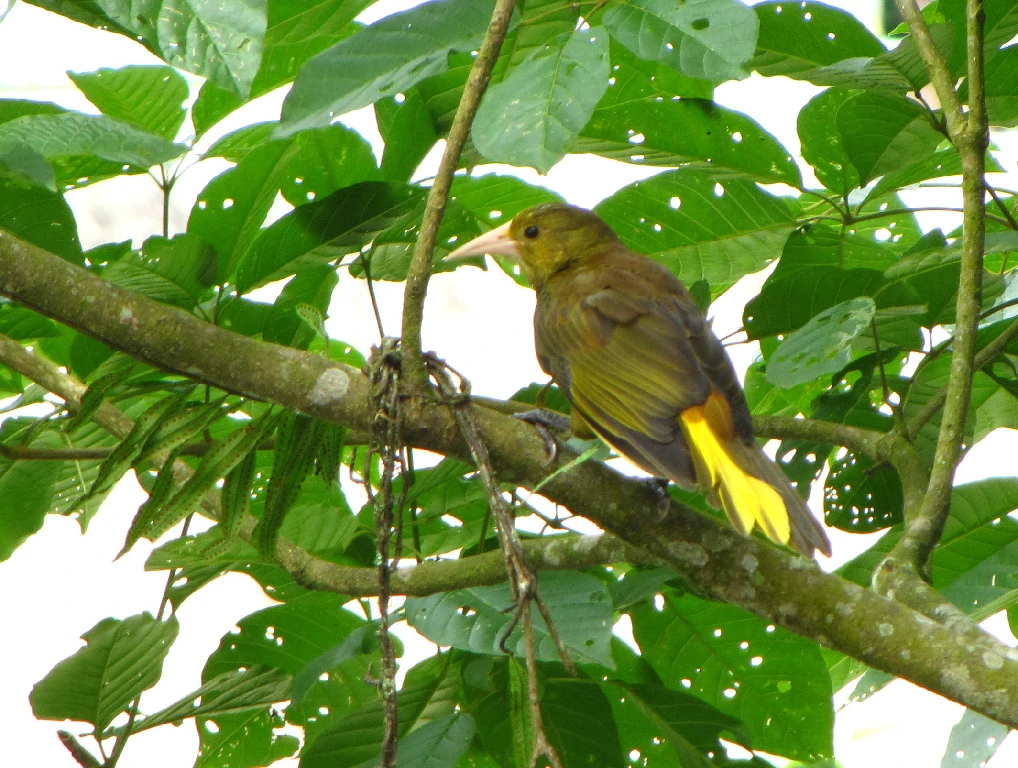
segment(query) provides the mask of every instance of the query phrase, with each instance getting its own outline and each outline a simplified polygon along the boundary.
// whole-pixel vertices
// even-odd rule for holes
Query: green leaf
[[[926,110],[917,103],[897,94],[874,92],[865,92],[854,96],[843,103],[837,111],[836,124],[847,156],[859,173],[862,185],[881,175],[902,169],[925,158],[934,152],[944,137],[934,127]]]
[[[140,254],[132,251],[103,269],[102,277],[110,282],[158,301],[185,309],[192,309],[200,303],[201,298],[212,285],[216,275],[217,260],[215,251],[199,236],[186,232],[169,239],[159,236],[150,237],[143,245]]]
[[[867,533],[884,529],[903,521],[903,492],[900,479],[893,469],[883,466],[878,466],[869,458],[850,453],[832,462],[824,487],[824,507],[826,524],[854,533]]]
[[[668,596],[662,610],[643,604],[632,609],[634,634],[646,659],[669,688],[689,690],[725,714],[739,718],[751,732],[753,748],[799,760],[832,753],[833,716],[830,681],[818,645],[777,627],[732,605],[709,602],[688,594],[679,597]]]
[[[751,66],[764,76],[783,76],[811,81],[816,70],[849,59],[878,56],[885,52],[884,46],[856,17],[842,10],[819,3],[789,4],[780,0],[773,0],[752,6],[760,24],[756,50]]]
[[[545,173],[566,154],[568,143],[585,127],[607,86],[610,69],[607,33],[601,28],[576,30],[536,50],[515,68],[506,79],[488,89],[474,121],[472,135],[476,148],[491,161],[534,167],[541,173]]]
[[[296,207],[314,200],[323,198],[340,189],[365,181],[381,181],[382,177],[370,145],[361,135],[340,123],[323,129],[301,132],[295,139],[298,151],[291,161],[281,187],[282,196]]]
[[[799,170],[788,151],[756,122],[747,116],[724,108],[707,99],[675,94],[659,76],[646,74],[645,64],[614,44],[611,49],[612,78],[589,123],[569,148],[572,153],[591,153],[639,164],[671,166],[681,165],[708,171],[719,179],[735,174],[765,182],[783,182],[798,187],[801,182]]]
[[[232,91],[246,99],[261,62],[266,26],[267,0],[245,0],[235,3],[225,4],[209,0],[161,0],[158,13],[158,37],[162,56],[168,64],[207,78],[226,90]]]
[[[553,42],[556,38],[573,32],[577,27],[581,11],[581,7],[566,0],[529,0],[516,6],[516,10],[519,15],[519,22],[516,27],[508,32],[493,73],[493,82],[501,82],[520,64],[537,50]]]
[[[17,145],[0,152],[0,179],[40,186],[53,192],[57,192],[55,174],[52,167],[41,154],[25,145]]]
[[[23,341],[47,337],[57,336],[59,332],[54,322],[31,310],[11,303],[0,304],[0,334],[17,341]]]
[[[0,562],[9,558],[18,547],[41,528],[54,496],[54,489],[59,469],[50,462],[19,461],[0,456]],[[7,419],[0,430],[0,438],[6,444],[18,444],[31,434],[29,425],[35,420]],[[33,447],[54,449],[67,448],[66,443],[53,431],[45,431],[34,436],[28,444]]]
[[[290,165],[299,150],[293,142],[273,141],[253,149],[242,158],[236,166],[213,178],[198,196],[188,221],[188,232],[199,235],[214,247],[219,256],[219,270],[215,281],[220,284],[232,278],[239,263],[259,235],[266,216],[279,191],[290,174]]]
[[[308,327],[299,313],[300,306],[309,306],[315,309],[321,316],[326,317],[332,294],[338,282],[338,277],[335,269],[327,265],[302,270],[289,281],[280,293],[266,319],[263,331],[263,339],[269,342],[306,349],[315,337],[315,331]]]
[[[850,362],[852,354],[852,342],[862,333],[868,331],[875,312],[874,300],[868,297],[861,297],[843,302],[817,315],[801,328],[785,338],[768,362],[767,379],[778,386],[786,388],[798,385],[841,370]]]
[[[365,182],[342,189],[323,199],[301,206],[262,231],[249,251],[240,262],[237,269],[237,286],[240,293],[293,274],[305,266],[319,266],[359,251],[363,243],[409,214],[415,206],[419,194],[404,186],[377,182]]]
[[[232,91],[224,89],[211,80],[207,80],[202,86],[192,108],[191,115],[196,137],[200,137],[221,120],[238,108],[244,103],[242,99]]]
[[[119,69],[101,69],[93,72],[68,75],[78,88],[104,115],[133,125],[171,141],[175,138],[186,115],[182,105],[188,96],[187,82],[176,70],[167,66],[127,66]]]
[[[0,228],[35,245],[78,265],[83,264],[83,256],[74,216],[63,196],[44,187],[26,184],[10,179],[0,178]]]
[[[374,105],[376,121],[385,145],[381,165],[382,177],[389,181],[402,182],[409,181],[420,164],[438,139],[433,120],[425,102],[418,89],[412,88],[402,95],[377,101]]]
[[[1008,733],[1010,728],[967,708],[961,718],[952,729],[940,768],[978,768],[985,765],[994,755]]]
[[[53,163],[59,186],[81,185],[127,172],[140,173],[151,167],[178,157],[186,151],[186,147],[171,143],[162,137],[105,116],[93,116],[70,112],[61,114],[45,114],[25,116],[0,124],[0,152],[21,144],[30,147]]]
[[[433,642],[485,654],[502,654],[499,644],[500,633],[511,618],[505,612],[513,603],[507,584],[450,591],[425,598],[408,598],[406,608],[408,623]],[[610,600],[604,584],[593,576],[569,571],[541,573],[539,588],[563,643],[575,659],[593,661],[609,668],[613,666],[609,646],[612,625]],[[554,643],[542,619],[535,612],[533,620],[537,658],[543,661],[556,661],[559,657]],[[524,653],[521,628],[517,626],[506,642],[506,647],[520,654]],[[461,607],[469,609],[468,613],[460,612]]]
[[[194,717],[208,718],[240,712],[287,700],[290,694],[291,676],[281,670],[255,665],[251,668],[225,672],[176,702],[150,716],[137,720],[132,729],[132,734],[168,723],[178,724],[183,720]]]
[[[411,768],[418,766],[422,768],[456,768],[460,759],[466,752],[473,738],[475,730],[474,718],[467,714],[456,713],[433,720],[414,730],[399,740],[397,752],[397,761],[399,765]]]
[[[315,55],[357,31],[359,26],[352,21],[369,4],[371,0],[273,0],[268,7],[268,21],[261,64],[252,86],[252,95],[257,96],[293,79],[304,63]]]
[[[787,205],[747,180],[725,179],[722,183],[698,171],[676,170],[627,186],[599,204],[595,210],[615,231],[630,249],[659,260],[688,285],[702,279],[708,281],[714,291],[722,291],[746,274],[760,270],[781,254],[781,249],[795,224]]]
[[[175,616],[160,622],[146,612],[121,620],[106,618],[82,635],[87,645],[58,664],[33,687],[30,699],[35,716],[41,719],[58,720],[69,719],[91,723],[100,731],[104,730],[120,712],[124,711],[136,696],[156,683],[161,675],[162,663],[178,632],[179,625]]]
[[[276,733],[286,724],[281,716],[269,707],[235,714],[220,715],[213,718],[197,718],[197,728],[200,741],[199,749],[194,768],[236,768],[240,766],[266,766],[294,755],[300,746],[300,740],[293,735]]]
[[[800,141],[802,157],[814,168],[818,180],[828,189],[845,196],[860,183],[859,173],[851,161],[843,143],[843,136],[835,127],[838,114],[842,106],[853,98],[858,92],[840,88],[829,88],[811,99],[800,111],[797,120],[797,130]]]
[[[759,21],[753,11],[735,0],[696,0],[678,5],[667,0],[625,0],[609,6],[604,15],[604,23],[614,39],[624,45],[640,58],[660,61],[689,76],[719,81],[748,77],[747,65],[755,49]]]
[[[1009,127],[1018,126],[1018,51],[1012,46],[993,55],[985,64],[985,92],[987,116],[991,125]]]
[[[331,718],[327,729],[314,739],[302,755],[302,768],[364,768],[376,764],[384,731],[382,702],[374,692],[369,701],[340,717]],[[451,660],[446,652],[428,659],[408,671],[406,682],[399,693],[399,735],[401,740],[430,723],[441,721],[456,713],[459,694],[459,664]],[[417,764],[400,762],[400,766]]]
[[[470,51],[480,39],[490,20],[490,8],[469,0],[433,0],[410,10],[389,16],[330,47],[307,62],[301,69],[284,103],[278,136],[286,136],[302,130],[329,125],[335,117],[365,106],[408,89],[424,78],[446,70],[448,53],[454,50]]]

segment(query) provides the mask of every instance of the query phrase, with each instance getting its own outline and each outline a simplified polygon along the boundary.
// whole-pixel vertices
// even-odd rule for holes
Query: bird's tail
[[[790,545],[810,557],[816,548],[829,556],[831,549],[826,534],[782,472],[755,443],[748,444],[735,434],[728,404],[721,395],[713,393],[703,405],[685,409],[679,418],[695,466],[698,483],[713,506],[723,507],[734,528],[746,536],[757,524],[768,537],[777,542]]]

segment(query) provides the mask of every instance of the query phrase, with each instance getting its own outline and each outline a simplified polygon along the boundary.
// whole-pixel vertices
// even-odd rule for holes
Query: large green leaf
[[[239,262],[237,270],[237,286],[241,293],[295,273],[301,268],[333,262],[348,254],[359,252],[364,243],[410,213],[418,201],[418,193],[404,186],[379,182],[364,182],[340,190],[325,198],[307,204],[288,214],[261,232],[249,251]]]
[[[136,696],[156,683],[160,677],[163,659],[177,635],[179,626],[176,617],[160,622],[146,612],[121,620],[110,618],[104,619],[83,635],[86,646],[56,665],[33,689],[30,699],[36,718],[59,720],[69,719],[91,723],[100,731],[105,729],[120,712],[124,711]]]
[[[247,97],[261,62],[266,26],[267,0],[247,0],[226,4],[213,0],[159,0],[158,37],[162,56],[168,64],[208,78],[224,89],[234,92],[243,98]]]
[[[836,121],[839,109],[859,92],[840,88],[829,88],[811,99],[800,111],[797,120],[797,130],[800,141],[802,157],[813,167],[819,181],[828,189],[845,196],[860,183],[859,173],[851,161],[844,146],[842,134],[836,129]]]
[[[430,597],[407,599],[406,610],[408,622],[432,642],[484,654],[500,654],[499,641],[500,633],[512,617],[504,612],[512,606],[512,598],[507,585],[479,587],[440,593]],[[552,572],[541,574],[540,591],[564,645],[575,659],[593,661],[608,667],[613,665],[609,649],[612,623],[610,600],[604,584],[593,576],[576,572]],[[543,621],[535,611],[533,620],[537,658],[544,661],[558,661],[558,651]],[[522,655],[524,642],[521,627],[517,626],[506,642],[506,647]],[[469,613],[460,612],[462,607],[469,608]]]
[[[844,11],[816,2],[789,4],[780,0],[772,0],[752,6],[760,22],[756,51],[751,66],[765,76],[784,76],[811,81],[820,69],[844,60],[878,56],[885,50],[879,39],[854,16]]]
[[[381,163],[382,176],[387,180],[398,182],[409,181],[420,164],[439,138],[425,100],[418,89],[413,88],[390,99],[381,99],[374,104],[376,121],[385,145]]]
[[[1018,50],[1012,46],[996,53],[985,64],[986,110],[991,125],[1009,127],[1018,126]]]
[[[360,134],[341,124],[337,124],[325,128],[303,132],[296,137],[297,153],[289,165],[280,191],[285,199],[296,207],[323,198],[338,190],[365,181],[380,181],[382,176],[370,145]]]
[[[747,65],[754,52],[759,21],[753,11],[736,0],[693,0],[677,4],[668,0],[624,0],[609,6],[603,17],[604,23],[614,39],[624,45],[640,58],[660,61],[689,76],[719,81],[741,78],[748,76]]]
[[[52,462],[20,461],[0,456],[0,562],[7,559],[21,544],[42,527],[45,515],[50,509],[54,493],[54,488],[60,468]],[[25,419],[7,419],[0,430],[0,438],[5,443],[18,444],[27,437],[33,420]],[[53,431],[44,431],[29,442],[32,447],[55,449],[66,448],[66,443]]]
[[[474,121],[472,135],[476,148],[489,160],[533,167],[544,174],[565,155],[569,143],[586,125],[606,88],[610,71],[608,37],[602,28],[578,30],[563,36],[538,49],[514,68],[506,79],[488,89]]]
[[[171,141],[175,138],[185,116],[183,105],[188,96],[187,82],[176,70],[167,66],[127,66],[119,69],[103,69],[93,72],[68,75],[75,84],[104,115],[133,125]]]
[[[251,88],[252,96],[258,96],[292,79],[307,60],[357,31],[359,27],[352,21],[369,4],[371,0],[273,0],[268,6],[268,20],[260,66]]]
[[[874,300],[868,297],[861,297],[845,301],[820,313],[799,329],[783,340],[768,362],[767,379],[780,387],[792,387],[840,370],[846,366],[851,359],[853,347],[852,343],[857,337],[870,329],[875,311]]]
[[[277,733],[285,724],[282,717],[272,709],[264,707],[237,713],[223,714],[207,718],[197,717],[197,728],[200,741],[194,768],[236,768],[240,766],[269,766],[280,760],[292,756],[300,746],[300,741],[294,735]]]
[[[0,151],[19,145],[31,147],[53,164],[59,185],[80,185],[126,172],[125,165],[137,173],[177,157],[187,150],[185,146],[173,144],[162,137],[109,117],[69,113],[29,115],[0,124]]]
[[[935,128],[927,111],[917,103],[897,94],[867,91],[856,95],[843,102],[837,112],[836,125],[848,158],[858,171],[863,184],[879,176],[902,169],[929,156],[944,138]]]
[[[1010,728],[967,708],[961,718],[952,729],[940,768],[976,768],[985,767],[987,763],[994,755],[1009,732]]]
[[[783,182],[798,187],[801,182],[799,170],[788,151],[771,135],[749,117],[716,104],[708,98],[675,91],[664,77],[645,71],[646,64],[614,44],[611,49],[612,73],[608,88],[588,123],[568,151],[579,153],[589,152],[638,164],[673,166],[680,165],[703,169],[718,177],[736,174],[767,182]]]
[[[717,293],[744,275],[761,269],[781,254],[781,249],[795,224],[787,205],[746,180],[726,179],[720,182],[705,174],[689,170],[676,170],[627,186],[598,205],[595,210],[616,232],[629,248],[654,258],[668,267],[687,285],[705,279]]]
[[[410,10],[389,16],[330,47],[307,62],[301,69],[283,105],[282,120],[277,134],[283,136],[310,128],[328,126],[335,117],[404,91],[426,77],[446,70],[449,51],[470,50],[480,39],[489,22],[491,10],[488,6],[468,0],[433,0]]]
[[[680,597],[668,595],[661,610],[643,603],[632,610],[634,634],[646,659],[667,685],[678,690],[687,689],[722,712],[740,719],[751,732],[753,748],[801,760],[832,753],[833,717],[830,680],[818,646],[731,605],[704,601],[688,593]]]

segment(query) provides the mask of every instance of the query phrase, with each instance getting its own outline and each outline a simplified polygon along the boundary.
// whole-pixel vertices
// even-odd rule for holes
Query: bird
[[[825,531],[777,465],[763,451],[755,439],[748,404],[728,354],[685,286],[663,264],[628,249],[611,227],[592,211],[558,201],[527,208],[505,223],[456,248],[445,257],[446,262],[485,254],[506,256],[517,263],[537,297],[534,321],[537,360],[571,404],[573,433],[596,435],[652,476],[704,494],[711,506],[723,509],[735,530],[747,536],[758,526],[768,538],[812,558],[815,550],[831,555],[831,546]]]

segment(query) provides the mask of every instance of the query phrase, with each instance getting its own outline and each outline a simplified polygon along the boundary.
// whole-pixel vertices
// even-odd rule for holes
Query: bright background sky
[[[75,520],[49,515],[43,529],[0,566],[0,660],[0,719],[8,733],[0,764],[68,767],[74,763],[54,735],[66,724],[36,721],[27,700],[33,684],[82,645],[79,635],[107,616],[122,617],[158,608],[166,573],[145,573],[142,567],[153,546],[143,540],[119,561],[113,561],[143,494],[131,476],[117,486],[83,538]],[[531,321],[534,297],[493,267],[487,272],[467,268],[432,279],[423,342],[468,376],[477,394],[503,398],[532,381],[546,380],[534,360]],[[65,73],[161,61],[127,38],[94,30],[20,2],[0,24],[0,98],[29,98],[96,113]],[[939,766],[950,730],[963,708],[899,680],[865,702],[852,705],[838,713],[835,735],[836,756],[845,768]],[[239,618],[272,603],[255,583],[241,574],[228,574],[188,599],[179,612],[181,632],[166,660],[161,682],[143,696],[143,711],[153,712],[200,686],[201,665]],[[131,238],[137,244],[161,229],[160,194],[148,176],[114,179],[68,193],[84,247]],[[799,146],[794,124],[799,110],[819,89],[807,83],[754,76],[746,81],[723,85],[716,93],[717,102],[753,116],[797,157]],[[590,156],[568,156],[545,177],[503,166],[482,167],[481,172],[512,172],[557,191],[572,203],[590,207],[625,184],[660,171]],[[163,726],[130,738],[121,766],[184,766],[192,763],[198,740],[190,720],[182,727]],[[366,351],[378,340],[364,284],[343,274],[333,300],[328,326],[330,334]],[[1018,455],[1016,435],[1000,429],[973,449],[959,470],[959,482],[1016,472],[1003,458]],[[192,167],[173,190],[171,230],[182,231],[197,195],[209,179],[229,166],[217,158]],[[720,336],[741,326],[742,306],[764,278],[750,275],[710,309]],[[223,134],[251,122],[277,118],[284,89],[249,104],[201,140],[199,151]],[[835,568],[871,544],[874,538],[830,530],[836,556],[823,567]],[[398,332],[403,284],[378,284],[386,332]],[[362,133],[380,154],[381,144],[370,108],[350,115],[343,121]],[[840,0],[831,4],[846,8],[868,23],[876,19],[877,0]],[[407,644],[404,670],[431,650],[405,626],[399,630]],[[413,0],[382,0],[359,17],[366,22],[416,4]],[[1018,764],[1018,739],[1008,738],[988,766],[998,768]],[[960,215],[940,213],[919,216],[924,229],[940,226],[947,232],[960,222]],[[1018,150],[1014,136],[998,136],[1003,151],[997,157],[1006,169],[1015,169]],[[1001,614],[984,625],[1012,646],[1016,644]],[[755,344],[729,348],[742,370],[756,355]],[[431,176],[437,167],[441,145],[423,163],[417,177]],[[926,192],[907,195],[908,203],[940,204]],[[186,74],[195,97],[202,79]],[[1016,189],[1018,180],[1010,177],[1002,186]],[[287,208],[277,205],[272,215],[282,215]],[[816,493],[811,506],[821,508]]]

